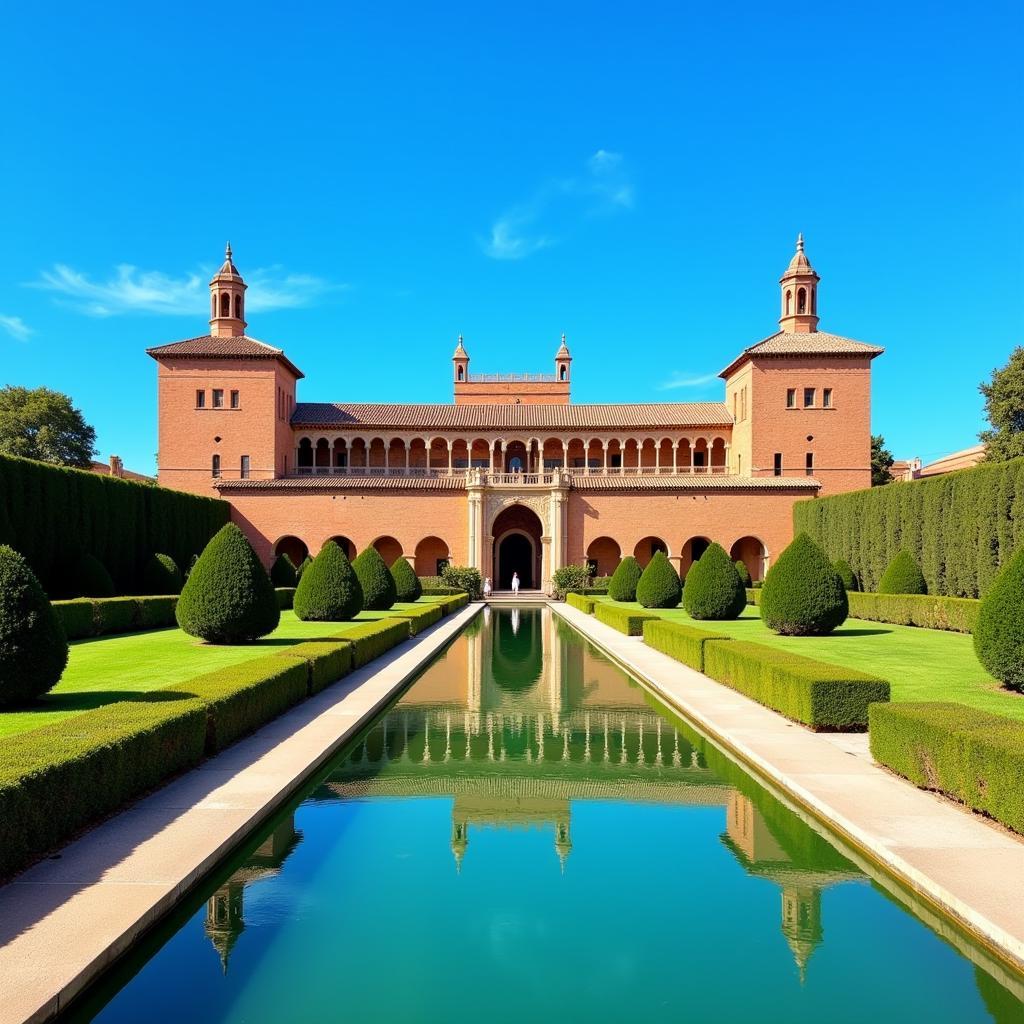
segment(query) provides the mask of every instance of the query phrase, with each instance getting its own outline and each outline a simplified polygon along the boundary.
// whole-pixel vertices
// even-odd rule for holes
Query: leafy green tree
[[[746,592],[737,567],[720,543],[711,543],[689,570],[683,595],[684,608],[692,618],[700,620],[726,620],[739,618],[746,606]]]
[[[50,463],[88,469],[95,453],[95,429],[86,423],[81,411],[75,408],[69,396],[43,387],[32,389],[11,385],[0,388],[0,452]]]
[[[800,636],[817,636],[829,634],[846,620],[848,613],[848,599],[841,580],[822,550],[806,533],[800,533],[781,554],[766,575],[760,598],[760,613],[765,624],[778,634]]]
[[[611,577],[608,590],[609,597],[617,601],[636,601],[636,590],[642,571],[634,556],[625,556],[619,563]]]
[[[993,370],[991,380],[979,385],[979,389],[985,400],[985,412],[991,427],[980,434],[979,438],[986,446],[986,461],[1001,462],[1024,455],[1024,347],[1017,347],[1004,367]]]
[[[552,578],[556,598],[562,599],[570,592],[582,593],[591,586],[591,577],[590,566],[586,563],[579,565],[574,564],[561,567],[554,571]]]
[[[982,599],[977,622],[974,631],[974,647],[980,661],[989,672],[1006,686],[1024,691],[1024,548],[1021,548],[999,573]]]
[[[332,540],[328,540],[299,580],[294,597],[293,606],[296,616],[302,621],[347,621],[355,617],[363,608],[363,594],[360,582],[352,565],[340,547]]]
[[[878,588],[878,592],[884,594],[927,594],[927,586],[919,565],[911,554],[903,548],[892,560],[881,577]]]
[[[480,600],[482,593],[483,581],[480,571],[475,568],[448,564],[442,569],[441,580],[444,585],[467,593],[472,600]]]
[[[679,575],[663,551],[655,552],[648,564],[644,569],[636,586],[636,599],[644,608],[677,608],[682,596],[682,585]]]
[[[384,560],[378,551],[372,545],[362,551],[352,563],[362,589],[363,597],[363,607],[367,610],[385,610],[391,608],[396,600],[396,591],[395,582]]]
[[[871,435],[871,486],[878,486],[884,485],[892,482],[891,468],[895,460],[891,453],[885,446],[884,435]]]
[[[403,602],[413,602],[419,599],[422,593],[422,586],[413,568],[405,557],[400,557],[390,566],[390,571],[395,583],[397,600]]]

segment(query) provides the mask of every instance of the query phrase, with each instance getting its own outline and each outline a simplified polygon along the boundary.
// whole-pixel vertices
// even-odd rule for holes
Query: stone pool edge
[[[288,801],[337,751],[388,705],[400,690],[483,610],[483,604],[472,603],[278,717],[238,743],[112,817],[62,849],[60,859],[41,861],[0,888],[0,977],[5,991],[0,1001],[0,1024],[35,1024],[55,1017],[169,912],[241,842]]]
[[[688,720],[756,772],[901,885],[952,920],[1018,975],[1024,975],[1024,899],[1014,898],[1012,882],[1024,869],[1024,843],[993,825],[894,776],[873,762],[847,753],[831,741],[808,730],[644,644],[642,638],[626,636],[566,604],[549,602],[550,609]]]

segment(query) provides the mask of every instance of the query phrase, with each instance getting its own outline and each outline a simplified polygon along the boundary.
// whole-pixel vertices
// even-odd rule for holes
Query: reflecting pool
[[[75,1020],[255,1023],[305,1021],[446,1022],[475,1018],[494,1024],[529,1021],[906,1022],[1022,1021],[1020,983],[948,930],[942,938],[722,753],[680,721],[546,608],[487,609],[426,669],[391,708],[158,934],[120,967],[72,1013]]]

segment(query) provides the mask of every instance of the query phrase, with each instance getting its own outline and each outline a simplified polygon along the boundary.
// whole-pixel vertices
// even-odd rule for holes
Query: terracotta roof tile
[[[310,492],[340,490],[373,490],[397,491],[420,490],[465,491],[465,475],[431,477],[373,476],[349,476],[340,474],[335,475],[288,477],[275,479],[220,479],[215,485],[219,492],[254,491],[281,491]]]
[[[300,370],[291,363],[280,349],[246,335],[225,337],[207,335],[149,348],[146,353],[156,359],[174,357],[209,359],[274,359],[284,363],[299,379],[304,376]]]
[[[883,348],[829,333],[816,331],[796,333],[780,331],[747,348],[720,373],[719,377],[726,377],[747,359],[753,357],[821,356],[855,356],[873,358],[884,352]]]

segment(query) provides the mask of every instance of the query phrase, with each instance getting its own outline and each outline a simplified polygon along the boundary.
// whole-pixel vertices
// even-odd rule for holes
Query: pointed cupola
[[[818,320],[817,309],[817,289],[820,278],[811,265],[804,251],[804,242],[802,232],[797,239],[796,250],[785,273],[780,277],[782,312],[779,322],[782,331],[788,333],[808,333],[817,331]]]
[[[465,383],[469,377],[469,355],[463,344],[463,335],[459,333],[457,345],[453,355],[453,369],[454,381],[457,383]]]
[[[555,360],[556,374],[558,381],[568,383],[570,379],[570,365],[572,358],[566,343],[566,336],[564,332],[561,337],[561,344],[556,354]]]
[[[224,263],[210,282],[211,306],[210,334],[215,337],[235,337],[244,335],[247,325],[244,318],[246,285],[242,277],[233,263],[231,246],[229,242],[226,246]]]

